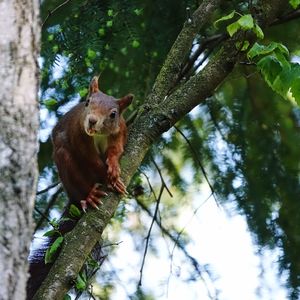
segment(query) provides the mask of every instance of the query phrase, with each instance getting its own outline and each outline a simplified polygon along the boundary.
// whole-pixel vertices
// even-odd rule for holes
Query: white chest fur
[[[106,135],[93,135],[94,143],[96,149],[99,154],[105,154],[106,150],[107,150],[108,142],[108,136]]]

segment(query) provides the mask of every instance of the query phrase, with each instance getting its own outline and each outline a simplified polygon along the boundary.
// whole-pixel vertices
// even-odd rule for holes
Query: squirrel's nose
[[[97,118],[93,117],[95,116],[90,116],[88,120],[89,124],[90,127],[94,126],[97,122]]]

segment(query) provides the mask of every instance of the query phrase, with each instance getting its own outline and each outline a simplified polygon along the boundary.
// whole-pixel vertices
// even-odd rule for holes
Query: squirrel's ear
[[[90,83],[89,90],[89,95],[93,94],[94,93],[99,92],[98,79],[99,77],[98,76],[94,76]]]
[[[86,100],[85,105],[88,106],[89,104],[90,96],[94,93],[99,92],[98,81],[99,76],[98,78],[98,76],[94,76],[90,83],[89,88],[89,92],[86,98]]]
[[[120,112],[120,113],[124,110],[130,105],[132,101],[134,96],[131,94],[129,94],[123,97],[119,100],[118,101]]]

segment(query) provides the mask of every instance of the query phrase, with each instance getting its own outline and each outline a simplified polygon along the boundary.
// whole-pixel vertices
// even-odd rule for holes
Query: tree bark
[[[202,24],[198,19],[194,19],[192,24],[186,24],[179,35],[182,40],[176,40],[162,69],[154,85],[153,90],[144,105],[140,110],[136,119],[130,128],[128,142],[121,162],[123,182],[127,185],[138,168],[152,143],[164,132],[173,126],[177,121],[212,94],[232,70],[235,65],[243,55],[237,50],[235,45],[237,41],[236,37],[227,40],[202,71],[192,77],[172,94],[167,96],[170,86],[177,78],[175,70],[177,64],[183,62],[183,58],[178,54],[187,54],[192,40],[190,35],[197,34],[196,30],[187,28],[196,24]],[[104,201],[99,210],[90,211],[82,217],[71,233],[67,234],[60,254],[38,292],[33,299],[38,300],[62,299],[71,286],[87,257],[100,237],[104,229],[111,218],[112,218],[121,198],[114,194],[110,194]],[[285,11],[281,8],[288,3],[284,0],[274,0],[271,7],[267,0],[263,0],[257,5],[260,13],[258,17],[262,25],[267,25]],[[199,14],[201,5],[193,17],[208,19],[206,15]],[[203,1],[202,3],[212,3],[216,5],[219,1]],[[207,14],[213,12],[211,7],[205,10]],[[176,43],[181,49],[177,52]]]
[[[39,9],[38,0],[29,1],[15,0],[0,0],[0,79],[1,83],[0,96],[0,213],[0,272],[1,276],[0,293],[0,300],[25,299],[28,265],[27,260],[33,227],[32,220],[32,213],[35,195],[37,178],[37,158],[38,142],[37,138],[38,128],[38,106],[37,102],[38,82],[38,65],[37,61],[39,50],[39,39],[40,33],[38,21]]]

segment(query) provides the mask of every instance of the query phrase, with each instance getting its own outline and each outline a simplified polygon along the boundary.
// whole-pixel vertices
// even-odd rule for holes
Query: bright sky
[[[209,264],[209,268],[215,278],[214,282],[207,281],[211,293],[214,297],[218,289],[218,300],[282,300],[287,299],[286,291],[282,286],[283,282],[279,280],[276,275],[278,271],[276,266],[277,254],[266,250],[262,259],[256,253],[257,249],[253,244],[244,218],[230,213],[230,207],[225,210],[217,206],[211,197],[207,202],[202,205],[193,217],[193,211],[184,210],[178,221],[180,228],[185,227],[192,239],[192,243],[187,247],[189,254],[195,257],[200,264]],[[173,244],[168,242],[167,238],[160,238],[156,243],[160,252],[156,255],[148,253],[143,274],[143,288],[155,291],[155,299],[159,300],[166,299],[178,300],[187,299],[199,299],[203,300],[210,299],[206,289],[200,279],[193,282],[186,282],[191,265],[179,250],[175,250],[172,267],[172,275],[170,276],[171,261],[168,253],[173,249]],[[112,299],[117,300],[129,299],[126,293],[135,291],[134,279],[139,278],[139,270],[141,265],[142,253],[135,252],[133,242],[129,234],[124,234],[119,238],[124,242],[119,245],[116,255],[105,267],[109,269],[113,267],[117,270],[119,280],[115,283],[118,287]],[[207,198],[199,194],[194,194],[194,203],[200,204]],[[145,224],[150,224],[150,219],[145,217]],[[262,266],[265,272],[262,276]],[[206,194],[210,194],[207,189]]]

